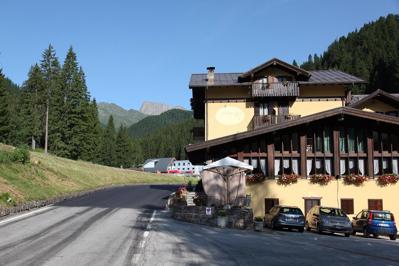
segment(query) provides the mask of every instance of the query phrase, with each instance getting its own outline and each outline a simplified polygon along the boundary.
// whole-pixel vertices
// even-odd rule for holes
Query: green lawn
[[[146,173],[138,171],[115,168],[103,166],[81,161],[75,161],[46,154],[39,152],[31,152],[31,158],[30,163],[26,164],[16,163],[0,163],[0,205],[5,205],[5,195],[9,194],[16,203],[35,200],[39,200],[81,191],[93,189],[106,186],[128,184],[160,183],[165,184],[179,184],[186,183],[190,180],[184,177],[171,175]],[[0,150],[11,150],[12,147],[0,144]]]

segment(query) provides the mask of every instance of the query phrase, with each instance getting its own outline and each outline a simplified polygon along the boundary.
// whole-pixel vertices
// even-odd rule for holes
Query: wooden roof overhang
[[[292,72],[298,75],[304,76],[305,78],[309,78],[311,75],[308,71],[287,63],[277,58],[274,58],[244,73],[239,76],[239,79],[244,80],[248,79],[252,77],[257,73],[269,67],[273,66],[277,66],[290,72]]]
[[[399,98],[392,95],[382,90],[379,89],[365,97],[354,103],[349,105],[349,107],[356,108],[361,108],[365,106],[369,101],[374,100],[379,100],[383,102],[399,108]]]
[[[340,107],[308,116],[274,125],[245,132],[227,136],[207,141],[201,143],[193,144],[186,146],[186,153],[196,152],[208,149],[217,146],[236,141],[254,137],[265,134],[275,132],[281,130],[288,129],[297,126],[324,119],[329,118],[336,116],[349,116],[373,120],[385,123],[399,126],[399,118],[382,114],[375,113],[363,111],[349,107]]]

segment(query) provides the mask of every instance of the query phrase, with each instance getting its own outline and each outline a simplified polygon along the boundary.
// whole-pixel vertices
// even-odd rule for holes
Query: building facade
[[[252,197],[252,206],[256,215],[262,216],[269,208],[278,203],[298,206],[305,212],[316,204],[342,207],[350,215],[367,208],[388,209],[399,214],[399,208],[395,202],[399,193],[399,184],[384,185],[380,182],[384,176],[398,176],[399,144],[399,101],[397,96],[378,90],[369,95],[352,95],[351,90],[353,85],[361,85],[364,81],[351,75],[338,71],[329,70],[317,71],[306,71],[277,59],[273,59],[245,73],[215,73],[213,68],[208,68],[208,74],[192,74],[190,85],[193,94],[192,103],[195,118],[204,120],[205,133],[202,141],[185,147],[191,162],[198,163],[217,160],[229,156],[253,165],[257,172],[266,178],[261,182],[247,186],[247,191]],[[358,178],[367,177],[361,184],[349,184],[350,177]],[[283,178],[293,178],[297,181],[290,184],[281,184]],[[323,177],[329,181],[322,184],[313,181]]]

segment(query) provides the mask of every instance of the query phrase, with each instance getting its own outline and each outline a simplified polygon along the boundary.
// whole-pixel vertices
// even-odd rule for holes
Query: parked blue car
[[[391,212],[387,211],[367,210],[363,210],[352,220],[353,234],[356,234],[356,232],[362,232],[365,237],[369,237],[371,233],[374,237],[378,237],[380,235],[388,236],[392,240],[396,240],[397,236],[397,229],[394,216]]]

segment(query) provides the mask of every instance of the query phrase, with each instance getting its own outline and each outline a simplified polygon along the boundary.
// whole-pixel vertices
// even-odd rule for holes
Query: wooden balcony
[[[299,96],[299,90],[298,83],[296,82],[288,82],[266,83],[256,83],[256,82],[252,84],[252,96],[255,97],[286,97],[284,96],[291,97],[295,97]]]
[[[265,115],[259,116],[255,115],[253,121],[253,125],[254,129],[255,129],[266,126],[281,123],[287,121],[294,120],[300,118],[300,115]]]

